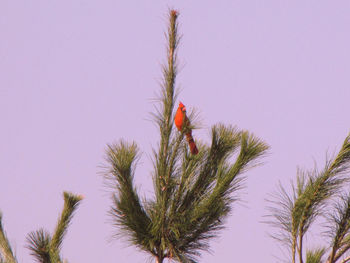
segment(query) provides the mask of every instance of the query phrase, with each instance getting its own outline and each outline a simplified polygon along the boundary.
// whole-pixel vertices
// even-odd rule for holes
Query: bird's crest
[[[179,107],[182,111],[186,111],[186,109],[185,105],[181,102],[179,102]]]

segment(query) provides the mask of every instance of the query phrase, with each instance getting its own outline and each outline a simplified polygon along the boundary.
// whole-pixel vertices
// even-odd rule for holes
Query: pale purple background
[[[264,165],[248,172],[247,188],[242,192],[243,204],[235,204],[233,212],[227,223],[227,228],[212,245],[213,254],[204,253],[200,262],[278,262],[283,255],[275,242],[268,237],[271,228],[263,223],[267,204],[265,198],[276,189],[279,180],[286,185],[295,175],[297,165],[308,168],[324,163],[327,149],[330,154],[336,151],[349,131],[350,69],[350,1],[246,1],[168,1],[46,0],[28,1],[0,0],[0,209],[4,214],[3,223],[20,262],[33,262],[25,246],[26,234],[41,227],[52,231],[62,207],[62,191],[67,190],[86,196],[73,220],[63,246],[63,255],[71,262],[144,262],[149,257],[120,241],[109,242],[113,229],[108,222],[109,195],[100,175],[106,144],[122,138],[136,141],[144,153],[136,175],[136,182],[143,196],[152,192],[150,152],[159,139],[155,125],[149,121],[153,108],[152,99],[159,90],[160,66],[165,57],[164,32],[166,28],[168,8],[174,7],[180,11],[180,31],[183,35],[179,55],[181,70],[177,83],[182,90],[180,97],[189,109],[194,107],[200,111],[204,129],[193,132],[196,139],[207,141],[209,127],[218,122],[237,125],[254,133],[272,146]]]

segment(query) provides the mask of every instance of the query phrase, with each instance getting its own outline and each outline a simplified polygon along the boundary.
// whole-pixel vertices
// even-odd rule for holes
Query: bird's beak
[[[186,111],[186,107],[183,107],[182,110],[183,111],[185,112]]]

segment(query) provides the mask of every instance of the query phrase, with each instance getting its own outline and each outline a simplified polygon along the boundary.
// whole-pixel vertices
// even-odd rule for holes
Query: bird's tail
[[[188,141],[191,154],[195,155],[198,154],[198,150],[195,143],[191,132],[190,132],[186,134],[187,141]]]

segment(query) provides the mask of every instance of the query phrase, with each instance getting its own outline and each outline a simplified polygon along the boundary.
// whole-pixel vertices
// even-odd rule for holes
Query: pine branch
[[[347,251],[350,249],[350,244],[348,243],[346,244],[339,249],[337,254],[334,257],[333,262],[337,262],[345,253]]]
[[[178,32],[178,25],[177,20],[178,16],[178,12],[174,10],[170,11],[169,19],[170,21],[168,29],[168,42],[167,55],[168,59],[167,64],[163,66],[163,81],[161,97],[161,106],[162,108],[158,111],[158,115],[154,115],[159,127],[161,135],[161,139],[159,153],[159,161],[161,161],[164,166],[168,156],[169,144],[171,138],[173,123],[173,112],[175,95],[175,83],[177,72],[177,50],[179,42]],[[162,167],[163,169],[166,167]]]
[[[3,259],[2,260],[7,263],[16,263],[17,261],[12,251],[10,244],[3,227],[2,222],[2,215],[0,211],[0,252],[0,258],[3,257]]]
[[[130,242],[135,245],[138,245],[147,250],[153,253],[153,247],[148,245],[150,244],[144,240],[150,241],[151,237],[149,231],[151,222],[141,203],[137,193],[133,185],[133,180],[134,172],[138,156],[138,149],[136,144],[128,144],[121,140],[118,144],[110,145],[108,146],[107,155],[107,160],[111,167],[109,171],[110,179],[115,180],[118,191],[118,195],[113,195],[113,204],[111,212],[112,217],[116,225],[120,227],[125,233],[130,236]]]
[[[299,252],[300,262],[302,263],[302,240],[305,233],[319,212],[323,207],[325,201],[327,200],[337,192],[345,180],[340,176],[350,168],[350,137],[347,136],[338,155],[331,164],[327,164],[323,172],[318,176],[309,176],[309,183],[306,187],[304,192],[296,202],[295,207],[302,207],[302,213],[297,212],[298,216],[301,215],[300,220],[296,221],[295,226],[298,226],[299,230]]]
[[[279,197],[278,201],[272,203],[278,206],[269,210],[273,213],[269,216],[275,217],[271,224],[276,225],[280,224],[280,228],[285,232],[280,239],[289,242],[292,255],[292,262],[295,263],[295,254],[298,250],[299,262],[303,263],[303,238],[310,226],[323,210],[329,198],[338,193],[341,187],[346,180],[342,175],[350,169],[350,140],[348,135],[345,140],[336,158],[331,162],[327,162],[324,169],[320,172],[315,169],[310,172],[303,172],[299,169],[295,188],[293,185],[293,197],[288,196],[283,188],[283,195]]]
[[[350,168],[350,133],[345,139],[344,141],[341,149],[337,156],[330,166],[329,169],[330,174],[333,175],[342,174],[348,172]]]
[[[320,263],[322,262],[322,258],[324,255],[326,251],[325,248],[320,248],[318,249],[312,250],[308,250],[306,253],[306,263]]]
[[[274,233],[270,233],[270,237],[281,243],[283,245],[289,248],[293,247],[292,222],[291,214],[292,214],[295,198],[295,197],[289,195],[286,189],[279,182],[278,189],[275,193],[270,195],[270,199],[266,199],[271,205],[267,207],[270,214],[266,217],[273,219],[265,221],[265,222],[278,230]]]
[[[242,187],[240,183],[242,179],[237,176],[247,169],[249,164],[264,154],[268,147],[262,142],[256,138],[246,133],[237,133],[235,129],[219,126],[219,134],[214,127],[213,138],[213,143],[208,156],[212,155],[213,159],[209,157],[200,170],[199,178],[185,198],[183,203],[178,212],[180,215],[179,222],[172,227],[177,229],[171,231],[179,233],[180,238],[172,240],[172,244],[177,253],[185,255],[193,260],[193,256],[198,256],[198,250],[208,250],[208,241],[217,235],[219,230],[223,228],[222,219],[228,215],[232,203],[235,199],[230,195]],[[241,142],[240,153],[235,163],[230,166],[227,162],[228,157],[235,151],[240,140]],[[201,177],[201,173],[207,170],[207,177]],[[183,218],[188,218],[188,222],[182,222]],[[187,209],[183,209],[184,202],[187,205]],[[220,134],[219,138],[215,137]],[[192,198],[187,197],[192,195]]]
[[[171,158],[171,149],[173,148],[168,146],[171,139],[173,124],[173,116],[175,83],[177,72],[177,56],[176,56],[179,39],[177,32],[178,26],[177,22],[178,14],[175,10],[171,10],[169,16],[168,41],[169,45],[167,50],[168,58],[167,66],[163,66],[163,76],[164,80],[162,94],[163,92],[162,101],[162,105],[163,109],[161,113],[161,124],[160,128],[161,136],[161,140],[158,158],[156,159],[158,180],[162,180],[159,185],[157,197],[157,202],[161,202],[163,208],[166,206],[169,195],[169,191],[162,190],[169,182],[174,166],[174,155]],[[174,154],[178,151],[174,148]]]
[[[340,262],[343,263],[350,262],[350,256],[348,257],[347,257]]]
[[[332,249],[327,262],[331,263],[335,262],[335,256],[341,257],[346,251],[341,250],[337,251],[342,247],[347,245],[346,235],[349,233],[350,227],[350,193],[346,196],[342,196],[339,201],[335,205],[335,211],[331,214],[328,215],[330,225],[330,233],[333,238],[332,243]],[[342,254],[337,253],[341,252]]]
[[[172,9],[169,14],[169,23],[168,32],[167,65],[163,67],[162,105],[162,109],[158,117],[161,137],[159,152],[155,157],[156,169],[155,168],[156,196],[156,204],[155,208],[158,212],[159,216],[154,223],[152,228],[152,232],[157,238],[157,253],[162,256],[165,252],[166,246],[165,236],[166,220],[169,200],[173,191],[174,183],[172,178],[175,167],[175,155],[178,150],[181,142],[175,143],[175,149],[170,145],[173,128],[173,113],[175,97],[175,84],[177,72],[177,49],[179,42],[177,17],[178,19],[178,12]]]
[[[51,237],[49,233],[43,229],[34,232],[32,232],[28,235],[27,240],[28,243],[27,248],[31,250],[31,255],[35,258],[37,262],[42,263],[50,263],[52,262],[50,256],[50,247]]]
[[[212,143],[210,148],[206,155],[206,156],[201,157],[205,159],[205,163],[201,166],[201,170],[193,186],[186,194],[179,210],[180,214],[183,210],[184,211],[189,209],[197,203],[193,201],[200,199],[199,198],[203,195],[204,191],[208,189],[208,187],[216,178],[217,171],[220,165],[226,161],[229,156],[233,154],[239,145],[241,140],[241,132],[237,131],[236,127],[226,127],[220,124],[213,127],[211,136],[212,138]]]
[[[50,257],[52,263],[56,263],[61,262],[60,256],[60,252],[63,239],[67,231],[67,229],[73,216],[74,212],[77,208],[82,198],[81,196],[75,195],[68,192],[64,192],[64,207],[60,217],[57,223],[54,233],[50,242]]]

